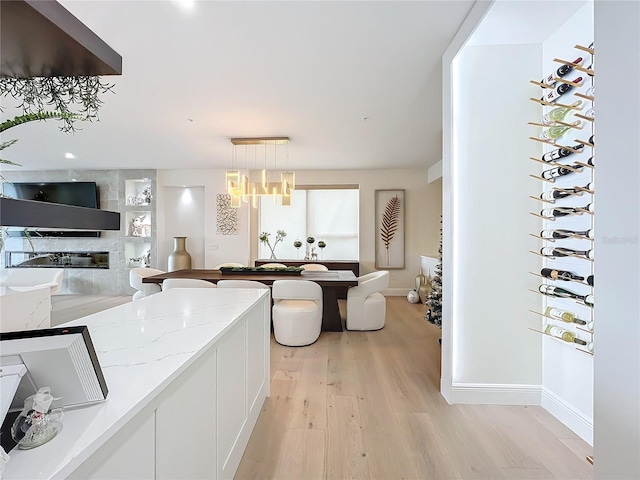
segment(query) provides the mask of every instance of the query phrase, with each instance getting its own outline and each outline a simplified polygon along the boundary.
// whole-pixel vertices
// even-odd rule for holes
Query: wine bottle
[[[545,326],[544,332],[549,335],[569,343],[575,343],[581,345],[587,345],[587,342],[576,337],[574,333],[568,331],[552,325],[547,323]]]
[[[593,239],[594,237],[593,229],[582,231],[577,231],[562,229],[548,229],[540,232],[540,237],[547,239],[561,239],[575,237],[582,237],[586,239]]]
[[[556,107],[550,110],[547,114],[543,115],[541,122],[547,125],[552,125],[557,122],[562,121],[567,114],[573,110],[571,107],[578,107],[582,104],[582,100],[578,100],[569,107]]]
[[[594,294],[581,295],[566,289],[559,287],[544,284],[539,286],[539,292],[545,295],[560,298],[570,298],[576,300],[581,301],[585,304],[592,307],[594,304]]]
[[[583,251],[562,247],[543,247],[540,251],[541,255],[551,257],[560,257],[575,256],[579,256],[591,259],[595,257],[592,249]]]
[[[553,125],[543,131],[539,136],[540,140],[547,142],[552,142],[560,138],[573,126],[578,127],[581,125],[581,121],[579,120],[567,125]]]
[[[594,275],[589,275],[587,278],[587,282],[590,286],[594,286]]]
[[[556,218],[571,215],[581,214],[584,213],[584,210],[588,210],[592,203],[583,208],[581,207],[563,207],[549,208],[541,210],[540,215],[546,218]]]
[[[562,78],[573,70],[575,65],[580,65],[583,61],[583,57],[578,57],[573,63],[573,65],[569,64],[563,64],[557,69],[553,72],[542,79],[541,83],[545,84],[550,86],[556,84],[556,78]]]
[[[552,202],[556,200],[574,195],[578,195],[582,193],[586,189],[590,190],[592,186],[592,182],[583,187],[576,187],[557,189],[555,188],[551,190],[541,193],[539,197],[540,199]]]
[[[540,194],[540,199],[552,202],[558,199],[560,199],[581,193],[581,190],[574,188],[568,188],[566,189],[554,189],[544,192]]]
[[[561,159],[575,153],[574,151],[564,148],[560,148],[546,153],[542,156],[542,161],[549,162]],[[574,150],[582,150],[585,145],[583,144],[578,144],[571,147]]]
[[[541,275],[546,278],[557,280],[569,281],[574,280],[580,281],[584,280],[584,277],[579,276],[569,271],[564,270],[560,270],[548,268],[543,268],[541,271]]]
[[[587,322],[581,319],[577,318],[575,314],[571,312],[563,310],[553,307],[547,307],[545,311],[545,315],[552,318],[563,321],[567,323],[575,323],[581,325],[587,325]]]
[[[547,180],[551,180],[559,177],[573,173],[573,170],[563,167],[558,166],[542,172],[542,178]],[[575,170],[580,170],[583,168],[579,165],[575,164],[570,167]]]
[[[552,218],[565,217],[568,215],[582,215],[585,211],[589,212],[593,212],[593,202],[583,207],[564,207],[546,208],[540,211],[540,215],[546,218]]]
[[[573,86],[565,83],[561,83],[560,85],[551,90],[541,97],[541,101],[553,102],[559,98],[566,93],[573,89]],[[579,77],[574,80],[574,83],[579,83],[583,80],[582,77]]]

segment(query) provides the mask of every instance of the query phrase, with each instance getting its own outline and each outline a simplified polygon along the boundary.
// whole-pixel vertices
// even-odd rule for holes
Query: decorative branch
[[[390,263],[390,256],[389,252],[390,244],[394,237],[399,225],[400,205],[400,198],[396,195],[388,200],[383,216],[380,231],[381,238],[386,250],[387,262],[388,266]]]
[[[79,76],[77,77],[30,77],[26,78],[6,77],[0,78],[0,96],[10,96],[22,102],[19,106],[25,114],[39,113],[44,112],[46,105],[51,105],[53,109],[65,115],[56,117],[64,121],[60,129],[65,132],[75,132],[75,120],[99,120],[98,111],[103,102],[100,98],[101,94],[111,91],[114,85],[102,82],[100,76]],[[78,111],[74,113],[68,107],[73,104],[78,105]]]
[[[0,132],[4,132],[10,128],[33,121],[52,119],[60,119],[67,120],[80,118],[80,116],[76,114],[68,112],[48,111],[42,111],[40,112],[28,113],[24,115],[17,116],[12,119],[4,121],[0,125]],[[11,142],[15,142],[16,140],[7,142],[9,145],[1,144],[3,145],[0,149],[10,146]]]

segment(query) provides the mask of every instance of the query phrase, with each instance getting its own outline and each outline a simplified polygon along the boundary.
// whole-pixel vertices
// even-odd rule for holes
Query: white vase
[[[174,249],[168,258],[168,271],[172,271],[191,268],[191,255],[186,250],[186,237],[173,237],[174,243]]]

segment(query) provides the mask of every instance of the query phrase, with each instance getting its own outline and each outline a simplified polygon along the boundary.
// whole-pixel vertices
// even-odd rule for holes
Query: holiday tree
[[[442,217],[441,220],[440,238],[439,251],[439,261],[435,269],[435,274],[432,280],[432,288],[429,294],[426,302],[429,308],[429,309],[425,318],[432,323],[440,327],[442,324]]]

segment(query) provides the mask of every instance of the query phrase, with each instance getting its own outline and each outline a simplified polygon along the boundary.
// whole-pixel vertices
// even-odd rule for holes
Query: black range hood
[[[0,226],[10,226],[40,228],[55,228],[97,230],[120,230],[120,213],[110,211],[51,203],[1,197],[0,202]]]
[[[122,71],[122,57],[99,37],[55,0],[1,0],[0,5],[0,75],[21,78],[43,76],[75,76],[120,75]]]

